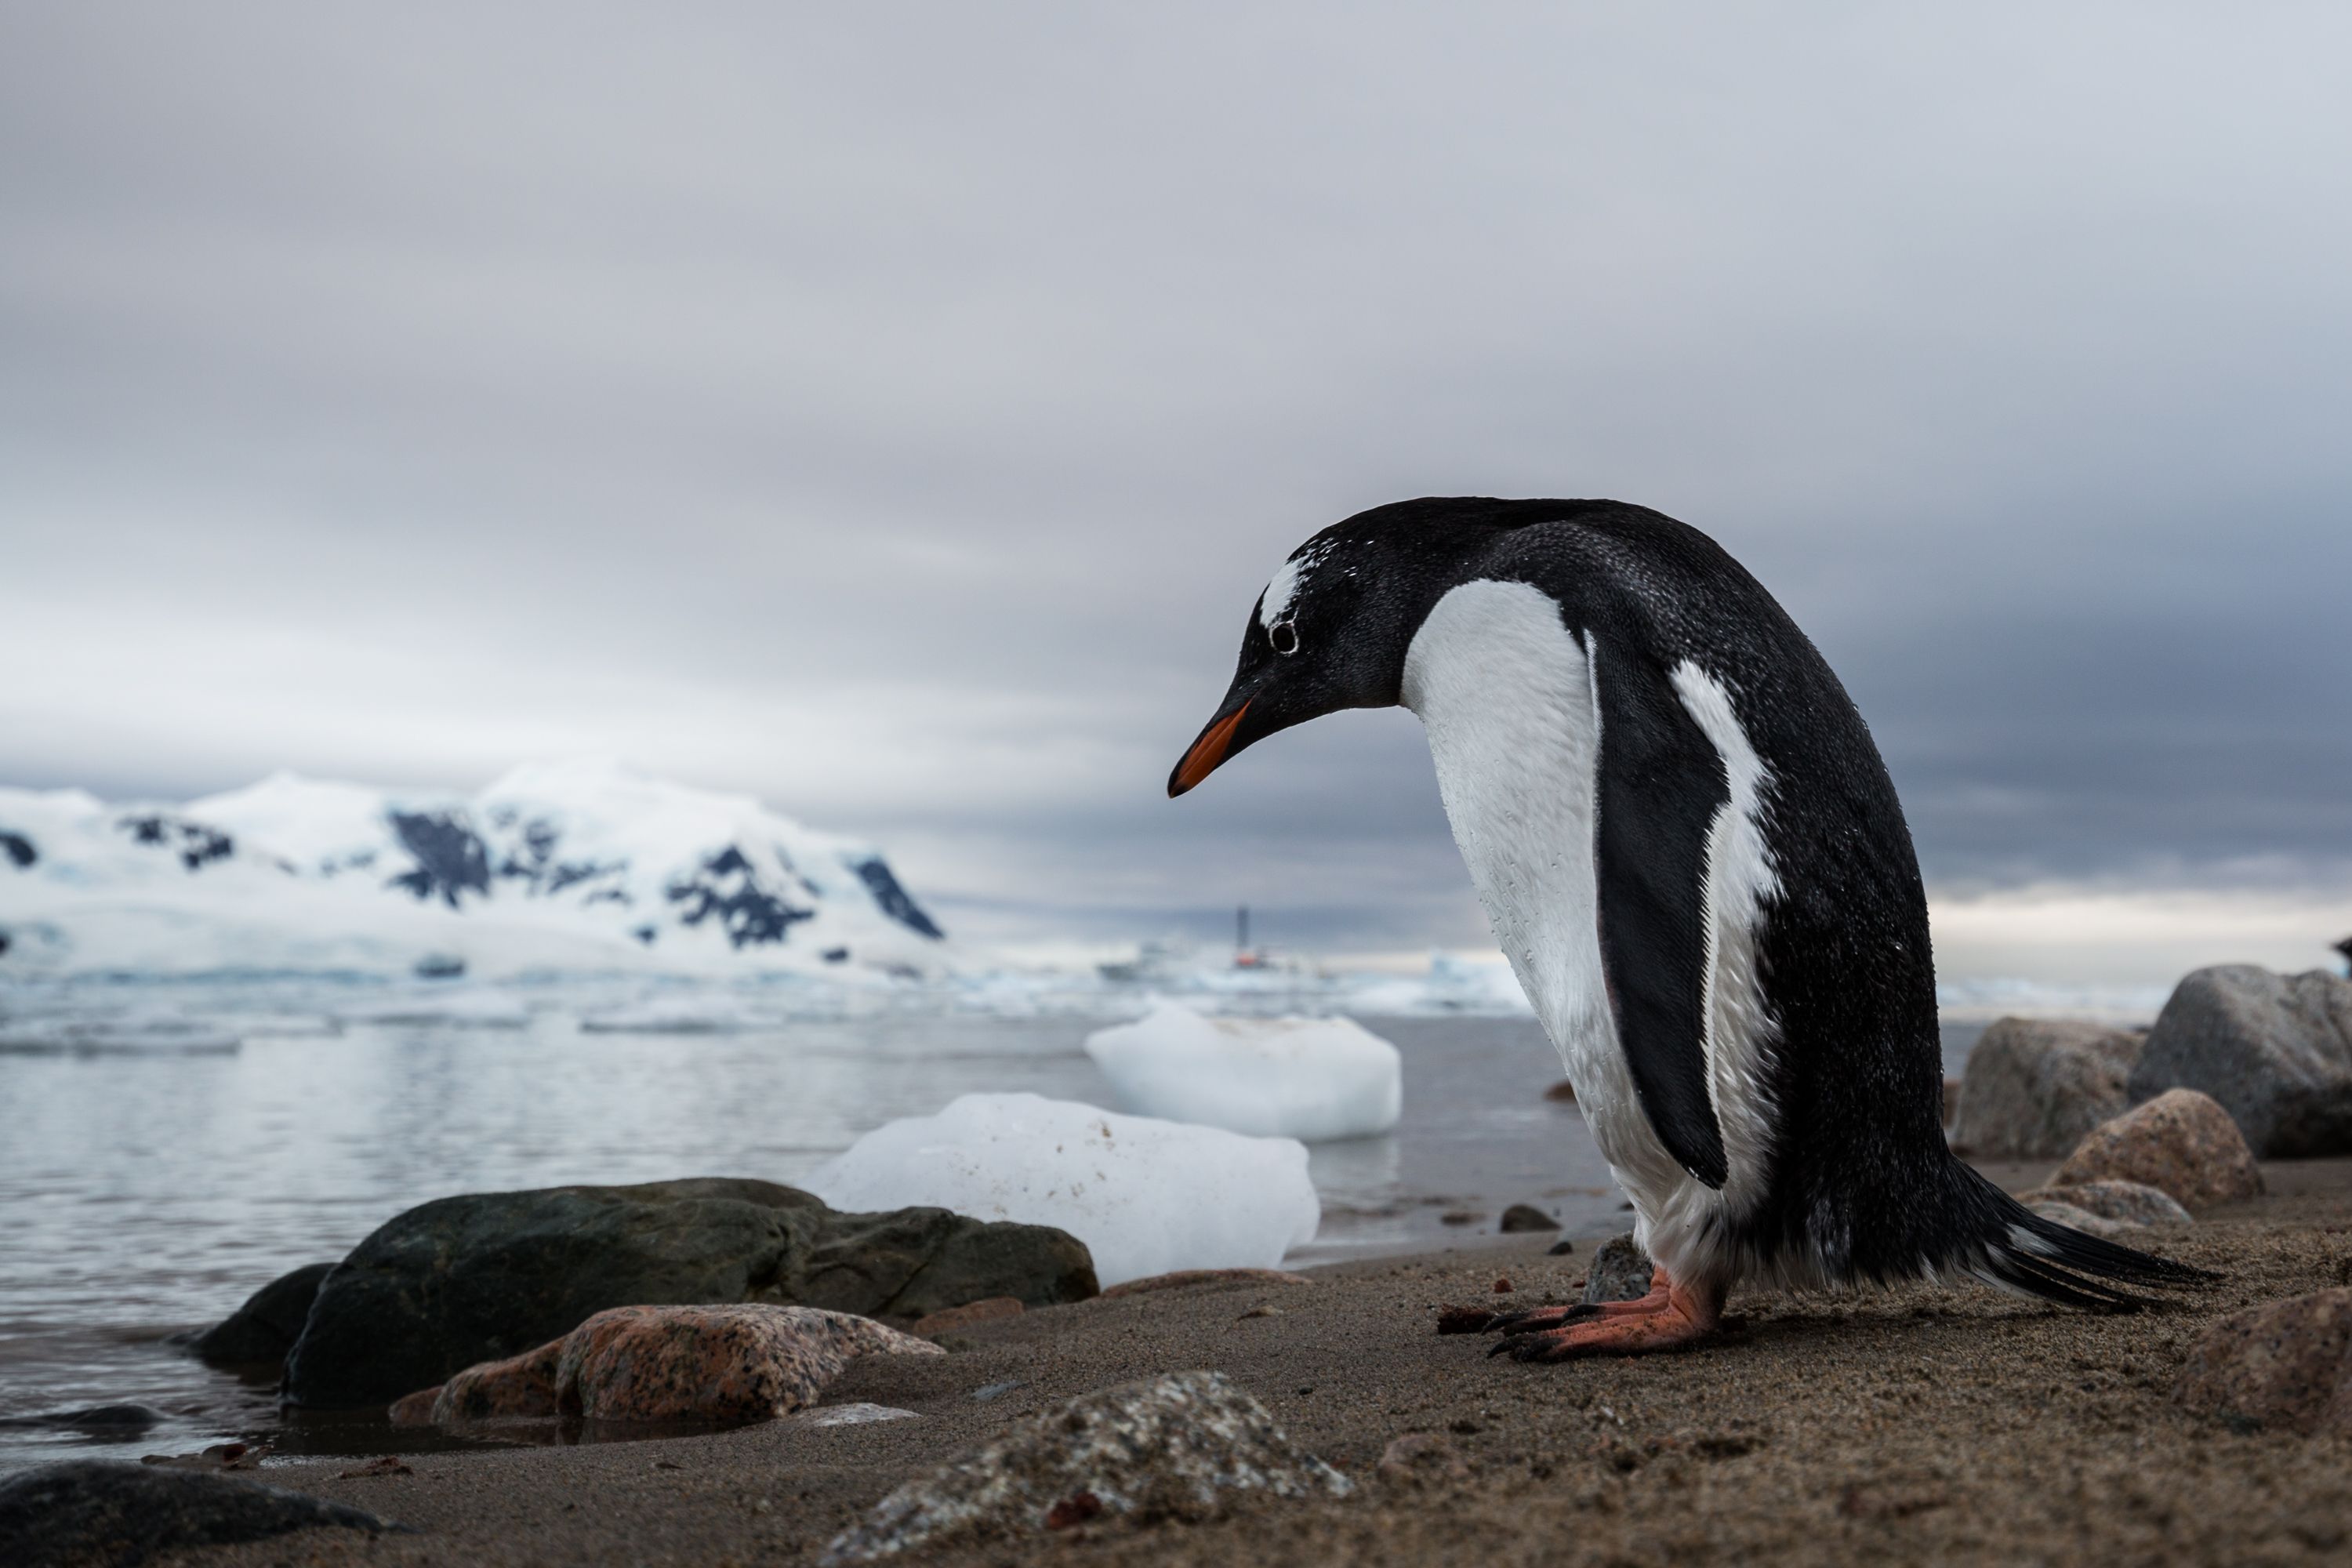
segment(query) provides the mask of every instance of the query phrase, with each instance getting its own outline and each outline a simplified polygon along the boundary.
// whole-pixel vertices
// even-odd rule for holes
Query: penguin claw
[[[1592,1303],[1579,1303],[1570,1306],[1527,1310],[1505,1315],[1504,1320],[1494,1325],[1507,1338],[1547,1332],[1571,1323],[1601,1315],[1600,1305]]]

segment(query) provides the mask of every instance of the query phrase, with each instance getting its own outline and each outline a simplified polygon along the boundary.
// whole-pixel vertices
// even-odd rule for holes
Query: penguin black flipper
[[[1728,1162],[1708,1084],[1706,967],[1709,960],[1707,889],[1709,843],[1717,817],[1731,800],[1726,763],[1684,705],[1665,672],[1633,636],[1595,627],[1585,633],[1601,720],[1595,835],[1599,939],[1612,1013],[1640,1104],[1664,1146],[1685,1172],[1717,1190],[1728,1180]]]

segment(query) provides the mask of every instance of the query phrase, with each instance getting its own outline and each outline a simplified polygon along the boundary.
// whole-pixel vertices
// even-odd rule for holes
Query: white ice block
[[[1210,1017],[1164,1000],[1139,1022],[1097,1031],[1086,1041],[1086,1050],[1109,1079],[1123,1108],[1138,1113],[1244,1132],[1322,1142],[1375,1135],[1395,1128],[1402,1108],[1401,1057],[1395,1047],[1350,1019]]]

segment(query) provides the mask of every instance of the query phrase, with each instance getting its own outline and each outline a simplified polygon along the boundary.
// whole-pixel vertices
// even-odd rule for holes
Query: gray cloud
[[[1210,921],[1242,897],[1321,944],[1476,941],[1479,930],[1409,719],[1360,715],[1271,743],[1177,806],[1159,785],[1219,691],[1255,591],[1297,540],[1347,511],[1412,493],[1621,495],[1709,529],[1779,592],[1844,675],[1890,755],[1931,879],[1970,888],[2042,879],[2337,879],[2352,858],[2352,658],[2347,652],[2352,386],[2352,121],[2336,71],[2352,33],[2339,7],[1987,6],[1936,18],[1843,5],[1767,18],[1519,8],[867,6],[826,16],[759,7],[338,9],[276,4],[141,15],[15,7],[0,28],[0,769],[11,781],[184,794],[284,766],[394,780],[472,783],[525,754],[605,750],[898,845],[908,876],[986,933],[1131,932]]]

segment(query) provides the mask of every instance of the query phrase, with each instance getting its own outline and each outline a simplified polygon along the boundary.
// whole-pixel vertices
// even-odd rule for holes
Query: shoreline
[[[2180,1357],[2213,1317],[2352,1279],[2352,1159],[2266,1163],[2270,1194],[2148,1235],[2155,1250],[2226,1273],[2210,1292],[2137,1317],[2093,1317],[2048,1309],[1975,1287],[1910,1286],[1841,1297],[1736,1292],[1726,1334],[1677,1356],[1536,1367],[1486,1357],[1486,1341],[1434,1334],[1438,1306],[1486,1296],[1507,1276],[1519,1303],[1569,1296],[1598,1236],[1577,1236],[1575,1255],[1545,1257],[1555,1233],[1465,1237],[1448,1251],[1358,1258],[1309,1268],[1307,1284],[1225,1283],[1034,1310],[960,1331],[947,1357],[862,1359],[825,1392],[825,1405],[869,1403],[915,1411],[919,1419],[823,1428],[785,1420],[713,1435],[635,1442],[415,1453],[408,1474],[339,1479],[342,1458],[270,1464],[257,1479],[362,1508],[424,1532],[373,1540],[324,1531],[169,1558],[191,1563],[366,1563],[390,1564],[808,1562],[892,1488],[1062,1398],[1160,1373],[1214,1367],[1254,1393],[1297,1441],[1359,1482],[1353,1499],[1301,1502],[1244,1497],[1213,1520],[1139,1524],[1110,1518],[1047,1537],[945,1548],[908,1561],[1196,1563],[1656,1562],[2334,1561],[2352,1539],[2352,1441],[2238,1429],[2175,1407],[2168,1394]],[[1421,1485],[1379,1475],[1385,1446],[1407,1433],[1432,1433],[1465,1473]],[[2051,1166],[1980,1166],[2011,1190],[2035,1184]]]

